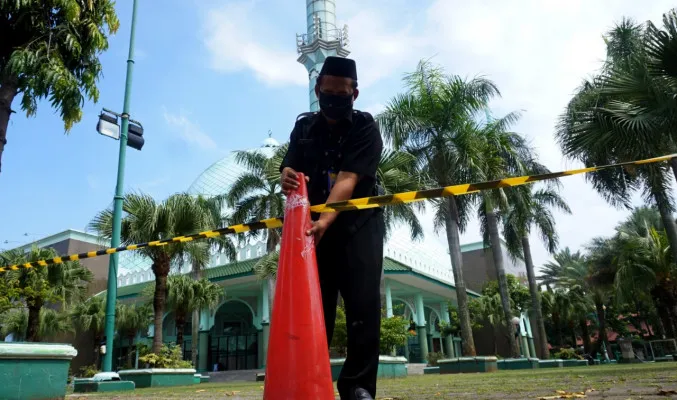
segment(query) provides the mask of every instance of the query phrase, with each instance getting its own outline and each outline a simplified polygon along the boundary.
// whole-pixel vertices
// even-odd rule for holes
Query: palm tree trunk
[[[196,309],[192,311],[192,318],[191,341],[191,361],[194,367],[197,367],[198,348],[199,330],[199,316],[200,310]],[[193,261],[192,268],[193,279],[197,281],[202,278],[202,273],[199,264]]]
[[[13,100],[17,93],[16,83],[12,80],[3,80],[0,84],[0,173],[2,168],[2,157],[7,140],[6,141],[7,130],[10,118],[12,112],[11,107]]]
[[[469,313],[468,299],[463,276],[463,265],[460,241],[459,215],[458,210],[454,196],[451,196],[446,199],[446,203],[448,210],[448,216],[445,221],[448,245],[454,278],[454,282],[458,306],[458,310],[459,322],[461,330],[463,356],[475,356],[476,352],[474,342]]]
[[[558,347],[562,347],[563,343],[563,338],[561,325],[559,317],[557,317],[553,316],[553,320],[556,332],[557,340],[557,345]]]
[[[510,336],[509,345],[511,356],[517,358],[520,356],[519,349],[516,344],[515,339],[516,332],[515,327],[512,322],[512,313],[506,275],[505,276],[504,262],[501,248],[501,244],[498,229],[498,221],[495,212],[492,210],[486,213],[489,235],[491,242],[492,254],[497,274],[500,297],[505,321],[509,336]]]
[[[492,329],[494,333],[493,343],[494,345],[494,351],[493,355],[496,356],[498,356],[498,348],[497,344],[498,342],[497,338],[499,337],[499,332],[497,328],[496,324],[492,324]],[[508,338],[509,342],[510,341],[514,340],[514,338]]]
[[[539,339],[539,357],[545,359],[549,358],[549,353],[547,339],[542,312],[539,289],[535,277],[533,261],[530,248],[530,243],[527,235],[522,238],[522,245],[530,291],[532,306],[531,312],[534,317],[537,326]]]
[[[599,331],[597,344],[599,351],[602,351],[602,343],[604,344],[608,353],[609,347],[607,337],[606,325],[605,316],[605,310],[603,304],[600,302],[596,301],[595,306],[597,314],[599,327]]]
[[[135,335],[128,335],[129,347],[127,355],[127,365],[131,367],[129,368],[134,368],[133,360],[133,356],[135,352],[135,348],[134,341]]]
[[[167,292],[167,278],[170,268],[168,256],[153,263],[153,271],[155,275],[155,287],[153,303],[154,311],[154,335],[153,339],[152,352],[158,355],[163,344],[163,321]]]
[[[27,342],[35,342],[39,341],[39,314],[42,307],[42,301],[34,301],[33,305],[28,305],[28,315],[26,339]]]
[[[268,255],[274,252],[278,243],[279,243],[279,238],[276,231],[269,231],[267,241],[266,249]],[[276,284],[276,277],[271,277],[268,279],[269,301],[269,314],[272,315]]]
[[[651,290],[651,294],[653,301],[655,307],[661,323],[660,329],[662,337],[674,337],[675,335],[674,329],[670,315],[669,311],[664,303],[665,296],[660,285],[658,285]]]
[[[590,354],[591,349],[590,342],[589,329],[588,331],[587,319],[583,318],[579,321],[579,325],[581,330],[584,349],[584,350],[586,354]]]
[[[94,350],[94,367],[96,370],[100,370],[101,369],[100,360],[100,353],[99,346],[100,340],[96,340],[96,342]]]
[[[577,345],[577,338],[575,330],[575,325],[574,321],[570,321],[569,324],[571,336],[572,344],[572,348],[576,349]]]
[[[185,327],[186,317],[184,314],[180,313],[176,313],[175,316],[175,320],[177,332],[177,336],[176,343],[179,348],[183,351],[184,331]]]

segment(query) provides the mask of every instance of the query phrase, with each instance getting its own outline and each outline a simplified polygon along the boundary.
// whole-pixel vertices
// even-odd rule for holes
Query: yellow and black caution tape
[[[635,166],[666,161],[677,157],[677,153],[664,156],[603,166],[591,167],[545,174],[515,177],[477,183],[455,185],[439,188],[348,200],[334,203],[314,205],[310,207],[310,211],[320,213],[325,212],[346,211],[372,208],[395,204],[409,203],[428,199],[463,195],[486,190],[518,186],[530,183],[625,166]],[[136,250],[147,247],[157,247],[179,242],[185,242],[231,234],[257,230],[278,228],[283,226],[283,218],[273,218],[264,220],[230,226],[224,228],[161,240],[69,255],[27,263],[0,267],[0,274],[9,270],[18,270],[22,268],[29,268],[85,259],[131,250]]]

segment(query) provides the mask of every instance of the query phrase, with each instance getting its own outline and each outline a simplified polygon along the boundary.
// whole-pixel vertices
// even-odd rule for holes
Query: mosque
[[[264,241],[239,246],[236,260],[228,263],[224,254],[213,253],[204,274],[209,280],[223,287],[226,296],[215,309],[200,311],[198,338],[191,338],[192,326],[189,318],[184,335],[184,358],[190,359],[191,340],[198,339],[198,371],[212,371],[258,369],[265,367],[270,318],[268,285],[255,276],[253,268],[266,251]],[[440,321],[449,322],[448,302],[456,303],[456,294],[448,251],[434,239],[426,238],[419,242],[411,242],[407,227],[398,227],[392,232],[384,248],[384,306],[389,317],[396,313],[411,320],[417,331],[398,352],[412,362],[424,362],[429,351],[442,352],[448,357],[460,356],[462,340],[458,337],[440,337],[439,326]],[[319,107],[314,92],[314,83],[325,57],[333,55],[348,56],[348,29],[336,27],[335,0],[307,0],[307,33],[297,35],[298,61],[308,69],[310,111],[317,111]],[[154,282],[149,260],[130,252],[120,253],[118,280],[118,299],[126,304],[138,301],[143,289]],[[213,164],[197,177],[189,189],[189,193],[211,196],[225,193],[244,170],[231,154]],[[496,277],[491,254],[482,242],[463,245],[464,275],[470,298],[477,297],[484,283]],[[38,241],[38,246],[53,246],[64,253],[70,249],[99,247],[103,244],[95,235],[76,231],[67,231]],[[95,272],[95,293],[104,289],[108,260],[103,258],[81,261]],[[521,319],[522,349],[524,355],[535,354],[529,319],[523,315]],[[475,334],[478,354],[492,354],[494,336],[490,331],[489,336]],[[175,317],[169,313],[164,316],[163,337],[165,342],[176,341]],[[506,272],[521,277],[525,275],[524,264],[513,261],[505,254]],[[118,337],[114,351],[114,364],[119,364],[131,343]],[[270,137],[265,139],[260,147],[247,150],[272,155],[279,143]],[[151,325],[147,333],[134,341],[151,339],[154,333]],[[183,265],[178,272],[189,273],[190,265]],[[87,365],[84,360],[77,364]]]

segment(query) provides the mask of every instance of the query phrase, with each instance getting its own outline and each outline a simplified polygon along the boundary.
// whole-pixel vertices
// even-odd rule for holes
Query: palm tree
[[[534,154],[527,144],[525,139],[518,134],[508,131],[511,125],[517,122],[520,116],[518,113],[510,113],[504,117],[493,121],[487,121],[485,125],[478,129],[477,133],[480,137],[483,157],[480,162],[478,170],[482,173],[482,180],[494,180],[509,176],[521,176],[529,173],[534,174],[548,173],[548,169],[534,161]],[[499,226],[500,221],[499,214],[506,211],[508,207],[508,198],[504,189],[500,188],[480,193],[481,202],[478,212],[480,219],[480,226],[486,243],[490,244],[497,275],[499,291],[504,312],[505,321],[510,337],[515,337],[515,325],[511,322],[512,316],[507,280],[505,273]],[[510,351],[513,357],[519,357],[519,348],[515,340],[510,340]]]
[[[556,208],[570,215],[571,211],[565,201],[551,185],[542,189],[534,190],[533,186],[526,185],[513,188],[507,192],[510,205],[509,210],[504,214],[503,223],[503,235],[506,241],[507,250],[515,258],[523,259],[526,267],[532,304],[531,309],[535,319],[539,335],[540,358],[547,358],[549,354],[547,339],[540,301],[540,291],[536,281],[529,237],[532,228],[536,228],[547,249],[551,254],[556,251],[558,243],[558,237],[555,227],[555,219],[550,208]]]
[[[417,168],[417,158],[405,151],[385,148],[378,165],[377,176],[385,195],[418,190],[424,187],[425,180]],[[415,212],[424,210],[424,202],[409,204],[395,204],[384,208],[384,218],[386,230],[386,240],[395,227],[399,224],[409,227],[411,241],[420,240],[423,236],[423,229]]]
[[[457,183],[477,181],[476,170],[482,156],[479,143],[474,132],[474,118],[478,112],[484,110],[491,99],[500,94],[494,83],[481,77],[465,80],[457,76],[446,76],[440,68],[432,66],[428,61],[421,61],[415,72],[405,75],[404,80],[407,91],[393,98],[382,112],[376,117],[383,134],[396,150],[405,150],[416,158],[418,167],[425,174],[427,181],[441,187]],[[435,229],[445,228],[456,289],[464,355],[476,355],[468,308],[468,299],[462,272],[462,258],[460,246],[460,233],[464,230],[469,219],[474,196],[469,195],[458,197],[452,196],[432,202],[435,208]]]
[[[233,208],[233,212],[229,219],[235,224],[278,217],[284,214],[285,201],[281,189],[279,166],[286,151],[287,146],[279,146],[271,158],[259,151],[236,151],[235,156],[236,162],[245,167],[246,171],[237,178],[228,192],[222,196],[229,207]],[[265,237],[266,243],[266,250],[268,254],[272,253],[276,250],[281,238],[280,228],[247,232],[246,237],[254,239]],[[268,281],[270,307],[272,311],[275,288],[275,279],[271,277]]]
[[[607,349],[609,348],[606,330],[606,304],[609,300],[615,275],[615,270],[613,259],[618,250],[612,240],[603,238],[595,238],[587,248],[589,256],[583,256],[579,253],[575,253],[571,258],[560,257],[560,259],[566,260],[566,264],[561,265],[562,273],[558,281],[558,286],[572,292],[587,296],[594,306],[598,322],[598,335],[597,350],[599,351],[603,344]]]
[[[37,341],[53,338],[58,335],[73,332],[73,328],[70,322],[68,313],[44,307],[39,310],[37,333]],[[24,308],[15,309],[2,316],[2,328],[1,332],[3,336],[11,334],[14,336],[14,341],[20,341],[26,337],[28,326],[28,311]]]
[[[657,211],[651,208],[643,207],[634,210],[627,220],[617,226],[617,233],[613,239],[616,243],[615,247],[618,251],[614,260],[616,271],[614,286],[617,300],[631,302],[636,304],[643,294],[648,294],[653,301],[655,308],[661,318],[662,328],[666,335],[672,337],[676,331],[675,322],[677,322],[677,284],[673,283],[677,280],[677,267],[673,261],[665,233],[661,228],[662,223]]]
[[[623,161],[646,158],[675,151],[675,134],[668,127],[677,120],[672,116],[674,108],[671,100],[676,93],[668,69],[673,61],[668,58],[669,45],[677,40],[675,32],[675,15],[673,11],[664,17],[665,31],[658,30],[649,22],[646,29],[626,19],[616,26],[607,37],[607,60],[600,74],[582,86],[567,107],[565,113],[561,116],[556,135],[566,156],[580,161],[587,166],[613,163]],[[651,164],[632,171],[618,169],[602,171],[586,175],[593,185],[611,204],[629,207],[631,194],[641,188],[646,201],[656,205],[661,215],[671,246],[673,258],[677,259],[677,226],[673,218],[674,206],[670,188],[669,165]],[[673,173],[677,179],[677,160],[672,160]]]
[[[490,296],[485,295],[471,301],[476,303],[475,307],[472,309],[479,314],[473,316],[475,320],[481,320],[491,325],[494,336],[494,338],[498,337],[500,327],[503,320],[502,312],[503,313],[500,294],[497,294]],[[493,339],[494,349],[494,355],[498,355],[497,340]],[[514,336],[507,339],[510,341],[514,341]]]
[[[11,340],[20,342],[25,341],[26,334],[28,326],[28,311],[24,308],[20,308],[16,309],[12,309],[0,315],[0,335],[5,337],[11,334],[14,338]]]
[[[174,313],[177,333],[176,344],[181,348],[183,344],[183,339],[186,320],[189,314],[195,310],[207,307],[214,307],[223,295],[223,288],[216,284],[209,282],[206,278],[196,281],[187,275],[173,275],[169,277],[167,285],[168,290],[167,305],[167,309]]]
[[[211,216],[199,204],[195,197],[184,193],[180,193],[171,196],[159,204],[151,196],[144,194],[127,194],[123,201],[123,210],[125,214],[122,220],[121,241],[124,245],[154,241],[194,233],[213,228]],[[162,246],[145,247],[138,250],[143,256],[148,257],[152,263],[151,267],[155,277],[155,287],[153,299],[154,323],[153,353],[159,353],[162,346],[162,323],[164,315],[167,292],[167,278],[173,265],[181,265],[186,260],[201,253],[194,248],[204,246],[199,242],[182,242],[172,243]],[[109,209],[99,213],[90,223],[90,227],[102,237],[110,239],[112,232],[113,211]]]
[[[104,336],[106,313],[106,301],[104,296],[94,296],[86,301],[79,303],[70,311],[70,315],[72,323],[80,332],[90,335],[94,345],[94,352],[95,356],[94,365],[99,366],[99,353],[98,348]]]
[[[132,347],[134,340],[139,333],[147,329],[152,320],[152,309],[145,304],[141,305],[131,305],[119,304],[116,308],[116,328],[121,338],[127,338],[130,346],[127,355],[127,366],[131,368],[132,366],[132,358],[133,354]]]
[[[550,261],[543,265],[541,270],[541,274],[538,278],[541,282],[543,284],[550,287],[560,285],[564,275],[566,266],[574,262],[582,262],[583,256],[580,251],[572,253],[569,247],[566,247],[555,254],[553,256],[554,261]]]
[[[214,238],[210,238],[199,242],[199,245],[192,248],[192,276],[194,280],[200,280],[203,276],[202,272],[208,263],[210,248],[226,255],[228,261],[236,261],[237,250],[233,241],[230,235],[224,235]],[[225,206],[224,200],[221,196],[209,197],[198,196],[196,200],[199,207],[206,213],[206,216],[212,221],[208,223],[215,229],[225,227],[228,221],[223,215]],[[199,336],[199,314],[200,310],[197,308],[192,311],[191,354],[193,365],[197,365],[198,346]]]
[[[86,292],[87,285],[92,279],[93,273],[74,260],[59,264],[53,264],[48,267],[26,268],[8,272],[6,278],[16,300],[24,302],[28,311],[26,342],[38,341],[40,337],[39,327],[40,311],[43,307],[52,304],[61,304],[63,311],[70,305],[83,299]],[[12,250],[3,254],[3,258],[14,264],[21,264],[55,257],[59,254],[52,248],[40,248],[34,246],[27,252],[20,250]]]

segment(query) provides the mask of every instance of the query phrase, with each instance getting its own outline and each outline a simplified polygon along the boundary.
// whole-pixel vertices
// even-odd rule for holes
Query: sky
[[[296,60],[296,33],[306,32],[305,2],[301,0],[167,0],[139,2],[131,99],[131,117],[143,124],[146,143],[141,152],[128,148],[124,191],[143,191],[159,199],[186,190],[202,171],[234,150],[258,147],[271,131],[273,139],[287,141],[297,115],[307,110],[307,72]],[[401,77],[424,58],[444,67],[447,73],[469,78],[483,76],[495,81],[503,96],[490,104],[496,117],[521,109],[523,117],[513,129],[527,137],[539,154],[541,162],[554,171],[576,167],[576,163],[563,158],[554,138],[556,120],[580,82],[598,69],[605,53],[602,35],[624,16],[660,23],[662,14],[674,6],[671,1],[601,0],[515,0],[511,1],[403,0],[336,0],[338,24],[349,26],[351,58],[357,61],[361,93],[355,107],[377,114],[391,98],[402,91]],[[66,229],[84,230],[95,214],[113,204],[119,143],[96,132],[97,117],[103,107],[121,112],[122,108],[131,17],[131,1],[118,1],[116,8],[122,25],[101,58],[104,73],[98,85],[101,93],[98,103],[86,101],[83,119],[66,135],[59,117],[46,101],[39,104],[38,115],[29,119],[19,109],[19,97],[15,101],[0,176],[0,249],[8,249]],[[562,178],[562,194],[574,212],[570,215],[556,214],[560,244],[578,250],[596,236],[611,235],[615,225],[629,213],[609,206],[581,176]],[[534,233],[531,239],[537,268],[551,258]],[[462,236],[462,243],[482,240],[475,220]],[[427,240],[447,242],[432,232],[432,219],[423,217]]]

